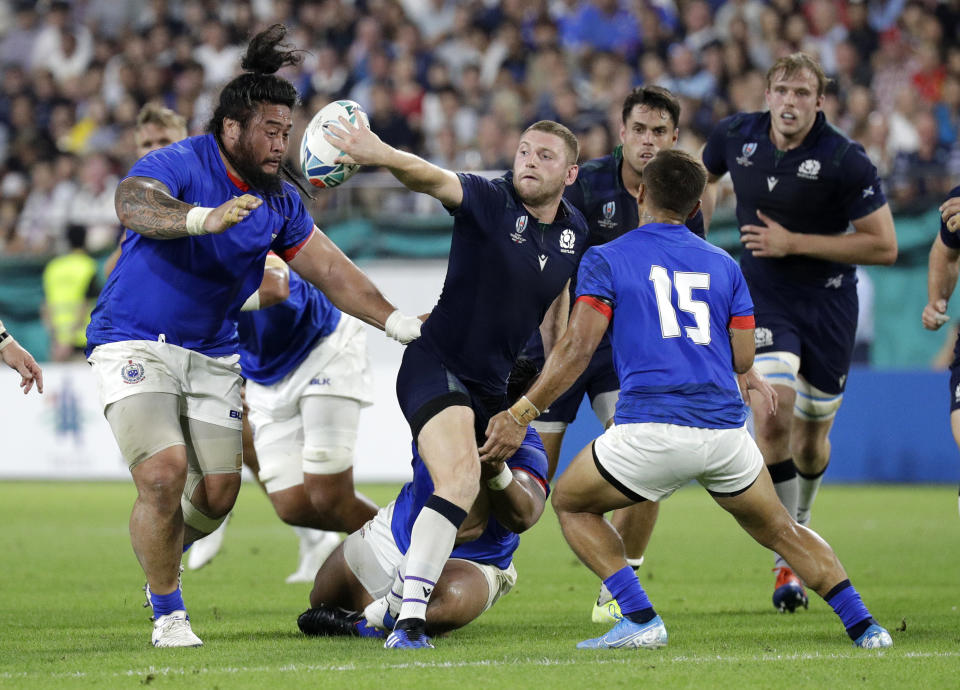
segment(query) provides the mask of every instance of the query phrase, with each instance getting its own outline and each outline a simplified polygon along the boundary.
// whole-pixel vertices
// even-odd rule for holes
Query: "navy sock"
[[[179,587],[171,593],[165,595],[161,595],[151,592],[151,598],[154,616],[158,618],[178,610],[185,610],[185,605],[183,601],[181,589]]]
[[[184,553],[188,551],[191,547],[193,544],[193,542],[189,543],[191,544],[187,544],[183,546],[182,551]]]
[[[634,622],[642,624],[652,620],[656,615],[651,603],[637,578],[635,571],[629,565],[614,573],[603,581],[609,592],[617,601],[620,607],[622,615]]]
[[[824,598],[840,618],[849,636],[854,640],[861,636],[874,621],[856,589],[852,585],[848,578],[832,588]]]

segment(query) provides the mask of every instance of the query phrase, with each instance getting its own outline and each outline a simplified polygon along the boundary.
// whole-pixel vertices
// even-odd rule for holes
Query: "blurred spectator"
[[[408,151],[417,150],[418,137],[407,121],[396,109],[394,105],[394,96],[392,90],[387,82],[383,81],[373,84],[370,90],[370,107],[367,111],[371,129],[375,131],[383,141],[395,148]]]
[[[86,229],[83,225],[70,224],[66,231],[69,252],[51,260],[44,269],[43,276],[44,301],[42,315],[51,340],[51,355],[54,361],[85,360],[84,351],[86,344],[86,328],[89,323],[91,310],[100,291],[97,263],[86,251]]]
[[[80,76],[86,69],[93,55],[93,40],[89,29],[75,20],[71,15],[71,4],[63,0],[54,0],[51,4],[43,25],[36,37],[32,47],[31,64],[32,69],[48,69],[60,85]]]
[[[719,35],[712,23],[710,5],[704,0],[692,0],[685,4],[682,14],[682,20],[684,32],[684,43],[693,53],[698,53],[707,45],[719,40]]]
[[[891,181],[892,197],[898,202],[900,210],[920,212],[937,205],[939,201],[946,197],[953,185],[947,174],[950,150],[939,142],[936,119],[929,111],[923,110],[914,115],[915,130],[917,134],[918,145],[915,151],[899,151],[895,157]]]
[[[717,85],[716,80],[712,74],[698,65],[696,55],[686,44],[676,43],[669,49],[669,74],[662,84],[677,96],[682,96],[699,101],[703,100],[713,95]]]
[[[942,88],[942,96],[940,101],[934,105],[933,112],[938,124],[938,138],[941,144],[951,146],[960,142],[960,76],[949,74],[945,76]]]
[[[58,183],[52,164],[46,161],[39,161],[31,170],[30,190],[16,226],[16,234],[13,242],[7,249],[11,252],[25,252],[35,254],[48,254],[58,248],[57,243],[63,239],[69,205],[76,189],[71,181],[67,180]]]
[[[113,165],[105,153],[93,152],[83,157],[80,167],[80,184],[70,203],[67,215],[68,224],[83,225],[86,229],[87,249],[94,254],[113,249],[118,239],[120,228],[114,205],[114,195],[119,181],[113,169]]]
[[[239,70],[239,61],[243,50],[242,46],[229,44],[229,38],[226,27],[219,22],[213,21],[206,21],[203,25],[202,34],[203,38],[202,43],[193,50],[193,58],[203,67],[205,86],[214,88],[230,80]]]
[[[918,111],[918,104],[916,95],[911,88],[904,86],[897,92],[893,109],[889,116],[889,146],[894,154],[905,153],[911,153],[917,150],[920,144],[916,124],[916,115]]]
[[[18,67],[27,71],[31,65],[31,54],[39,30],[37,14],[34,10],[34,3],[26,0],[17,0],[14,4],[14,12],[13,23],[7,29],[0,40],[0,64],[10,67]]]
[[[641,46],[641,32],[635,16],[617,0],[584,0],[568,19],[563,22],[562,39],[564,46],[576,53],[582,53],[597,50],[615,52],[628,61],[634,60]]]
[[[866,0],[851,0],[846,9],[848,32],[848,39],[857,51],[860,59],[864,63],[868,63],[879,46],[877,31],[869,24],[867,4]]]

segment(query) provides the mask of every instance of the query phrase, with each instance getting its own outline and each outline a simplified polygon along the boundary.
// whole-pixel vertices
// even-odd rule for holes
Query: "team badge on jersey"
[[[742,150],[742,155],[736,158],[736,162],[741,166],[748,167],[752,165],[750,158],[755,152],[758,146],[757,142],[748,142],[743,145]]]
[[[559,243],[561,252],[571,254],[575,253],[574,248],[576,237],[574,232],[570,228],[566,228],[561,232]]]
[[[125,384],[137,384],[145,378],[145,371],[142,363],[129,360],[127,364],[122,366],[121,371],[121,376]]]
[[[797,175],[802,178],[812,180],[818,179],[818,176],[821,166],[820,162],[814,159],[807,159],[800,164]]]
[[[520,245],[526,241],[522,234],[527,226],[528,222],[528,216],[526,215],[517,218],[515,225],[515,232],[510,234],[511,240]]]
[[[958,384],[954,392],[955,402],[960,403],[960,384]]]

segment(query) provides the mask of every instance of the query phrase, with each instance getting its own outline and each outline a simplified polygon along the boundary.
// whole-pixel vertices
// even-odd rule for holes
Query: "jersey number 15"
[[[676,288],[678,309],[692,315],[696,325],[684,327],[686,335],[695,343],[701,345],[707,345],[711,342],[710,329],[710,314],[708,302],[692,299],[692,290],[697,289],[710,289],[710,273],[700,273],[675,271],[672,280],[664,266],[652,265],[648,279],[653,283],[658,308],[661,331],[663,338],[676,338],[682,335],[676,311],[671,300],[673,289]]]

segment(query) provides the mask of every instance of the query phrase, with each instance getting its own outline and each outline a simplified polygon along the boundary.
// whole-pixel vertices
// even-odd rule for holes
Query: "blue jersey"
[[[960,250],[960,233],[956,232],[951,232],[947,227],[946,223],[941,218],[940,230],[939,232],[940,238],[944,244],[951,249]],[[947,198],[953,198],[960,197],[960,185],[950,191]]]
[[[817,114],[814,126],[799,147],[786,151],[777,150],[770,138],[771,116],[767,113],[738,113],[720,121],[710,135],[703,153],[703,162],[710,173],[720,175],[730,171],[737,200],[736,214],[739,225],[762,225],[756,212],[761,211],[793,232],[812,234],[835,235],[846,232],[850,221],[859,219],[887,204],[877,171],[862,147],[829,124],[822,112]],[[756,258],[749,249],[742,253],[741,266],[752,287],[785,283],[823,287],[855,286],[855,270],[852,265],[803,256],[788,256],[781,258]]]
[[[284,182],[284,195],[270,197],[244,220],[223,233],[164,240],[151,239],[128,230],[119,261],[100,296],[87,331],[88,353],[95,345],[126,340],[160,340],[211,356],[224,356],[238,352],[236,321],[250,285],[260,285],[267,251],[272,248],[286,258],[291,258],[312,234],[314,224],[294,187]],[[229,177],[212,134],[189,138],[149,154],[135,163],[128,176],[152,178],[164,184],[175,198],[194,205],[215,207],[248,190]]]
[[[285,377],[303,362],[321,339],[332,333],[340,321],[341,313],[321,291],[291,271],[289,279],[290,296],[280,303],[265,309],[240,313],[238,327],[240,342],[240,363],[244,377],[263,385],[273,384]]]
[[[580,264],[577,295],[595,296],[608,301],[614,306],[610,325],[614,362],[622,386],[615,415],[616,423],[657,422],[704,428],[734,428],[742,425],[747,417],[733,369],[728,329],[734,316],[752,316],[753,306],[743,275],[732,258],[724,251],[697,237],[681,225],[647,224],[607,244],[589,249]]]
[[[508,374],[532,332],[541,322],[548,308],[574,273],[585,247],[587,228],[582,214],[567,202],[562,200],[553,224],[542,224],[524,207],[513,186],[512,175],[491,180],[468,174],[459,174],[463,190],[463,202],[454,212],[454,228],[447,272],[440,299],[422,328],[421,342],[433,350],[444,366],[465,383],[474,383],[484,394],[503,395]]]
[[[397,548],[405,554],[409,546],[412,527],[421,510],[434,491],[434,485],[428,470],[419,455],[414,442],[413,447],[413,481],[405,484],[395,502],[391,528]],[[475,540],[455,546],[450,557],[466,559],[481,563],[492,564],[501,569],[507,568],[519,543],[519,536],[498,522],[491,511],[486,530]],[[537,432],[528,427],[525,439],[518,450],[506,463],[510,468],[525,471],[536,479],[545,492],[549,491],[546,475],[548,466],[545,452]]]
[[[612,154],[587,161],[580,167],[576,181],[565,189],[565,198],[584,214],[589,232],[586,248],[606,243],[639,226],[639,220],[637,200],[623,185],[621,173],[623,163],[622,146],[617,146]],[[525,350],[525,355],[541,362],[544,356],[540,330],[535,330]],[[698,210],[694,217],[687,220],[686,225],[692,232],[701,237],[706,236],[702,213]],[[576,295],[576,283],[571,281],[571,295]]]

